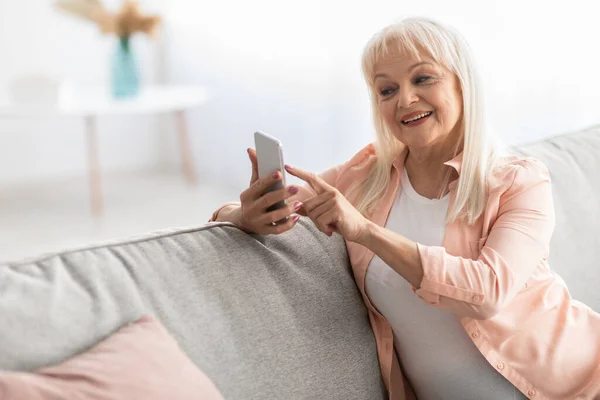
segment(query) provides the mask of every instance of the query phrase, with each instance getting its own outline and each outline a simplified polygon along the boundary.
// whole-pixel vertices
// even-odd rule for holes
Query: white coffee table
[[[170,112],[175,114],[181,152],[183,171],[188,181],[192,184],[197,183],[197,177],[192,156],[185,117],[185,111],[202,105],[208,101],[206,90],[202,87],[192,86],[151,85],[142,87],[139,94],[134,98],[116,99],[112,97],[107,87],[95,86],[76,88],[66,96],[62,96],[56,105],[13,104],[0,105],[0,117],[21,118],[68,117],[81,117],[85,120],[89,171],[91,208],[94,215],[99,217],[103,212],[103,201],[97,132],[97,118],[110,115],[135,115]]]

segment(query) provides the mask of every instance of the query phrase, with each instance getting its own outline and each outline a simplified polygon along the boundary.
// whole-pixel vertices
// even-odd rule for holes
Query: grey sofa
[[[365,309],[352,277],[343,241],[338,236],[328,237],[317,231],[309,220],[302,219],[293,230],[283,235],[266,237],[245,234],[230,224],[214,223],[196,228],[171,230],[130,239],[0,265],[0,369],[29,370],[55,363],[80,352],[144,313],[152,313],[160,319],[190,357],[215,383],[226,399],[386,399],[379,371],[374,340]],[[552,245],[550,264],[567,282],[574,297],[600,310],[600,146],[600,126],[583,131],[557,137],[514,149],[516,153],[537,157],[549,167],[553,179],[557,224]]]

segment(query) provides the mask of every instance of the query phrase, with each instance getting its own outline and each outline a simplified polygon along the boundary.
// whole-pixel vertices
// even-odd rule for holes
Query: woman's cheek
[[[386,104],[382,106],[381,111],[383,118],[387,124],[391,124],[391,123],[395,118],[395,116],[391,107],[387,104]]]
[[[388,105],[388,116],[391,123],[395,124],[396,122],[397,106],[395,102],[390,102]]]
[[[436,111],[435,116],[436,114],[436,121],[439,125],[443,125],[444,123],[444,117],[445,117],[444,113],[440,113],[440,111]]]

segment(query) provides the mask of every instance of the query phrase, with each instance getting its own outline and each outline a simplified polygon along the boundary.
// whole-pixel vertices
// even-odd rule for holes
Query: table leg
[[[177,127],[180,145],[181,156],[182,158],[182,168],[187,180],[190,184],[197,184],[197,177],[194,164],[193,159],[187,127],[184,110],[178,110],[176,113]]]
[[[95,217],[101,216],[103,212],[103,204],[100,167],[99,162],[99,157],[97,131],[97,124],[96,117],[92,116],[86,116],[85,119],[88,156],[89,179],[91,206],[92,212]]]

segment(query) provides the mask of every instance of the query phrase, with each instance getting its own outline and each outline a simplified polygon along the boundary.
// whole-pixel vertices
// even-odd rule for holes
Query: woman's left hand
[[[334,187],[330,185],[317,175],[286,164],[286,171],[306,182],[317,194],[317,195],[303,202],[303,208],[307,215],[314,223],[320,231],[330,236],[335,232],[343,236],[346,240],[356,242],[366,231],[369,221]]]

